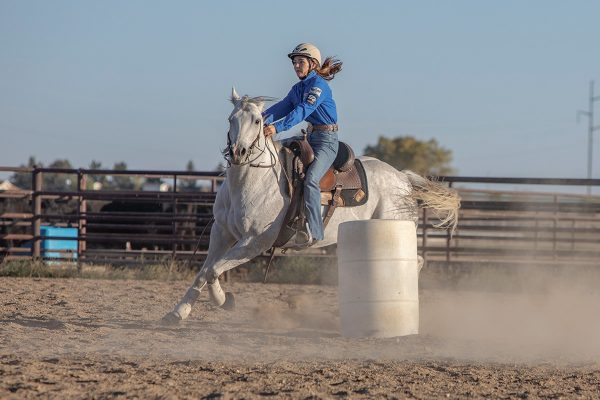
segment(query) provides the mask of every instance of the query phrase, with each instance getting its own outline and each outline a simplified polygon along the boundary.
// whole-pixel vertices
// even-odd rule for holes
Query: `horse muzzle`
[[[248,155],[248,150],[244,147],[239,147],[238,145],[234,145],[231,149],[230,151],[231,161],[232,164],[240,164],[247,159]]]

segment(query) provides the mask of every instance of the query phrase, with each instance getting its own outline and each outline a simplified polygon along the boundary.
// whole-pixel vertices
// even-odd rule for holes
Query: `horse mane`
[[[249,111],[250,104],[258,107],[262,111],[265,102],[271,102],[276,100],[276,98],[267,96],[261,96],[251,97],[247,95],[242,96],[241,98],[237,98],[232,95],[230,98],[231,103],[235,106],[239,106],[241,108],[245,111]]]

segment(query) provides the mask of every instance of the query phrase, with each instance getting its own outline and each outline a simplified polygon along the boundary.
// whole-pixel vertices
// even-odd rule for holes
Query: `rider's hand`
[[[276,129],[275,129],[274,125],[267,125],[265,126],[264,127],[264,135],[267,137],[269,137],[276,133]]]

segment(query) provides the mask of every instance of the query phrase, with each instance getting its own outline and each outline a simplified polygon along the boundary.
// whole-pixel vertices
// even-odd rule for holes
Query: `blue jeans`
[[[310,165],[307,171],[305,180],[304,193],[307,214],[307,220],[312,238],[318,240],[323,240],[324,236],[323,231],[323,221],[321,213],[320,180],[331,166],[336,158],[338,147],[338,137],[337,133],[323,132],[316,131],[308,135],[308,141],[313,149],[315,159]]]

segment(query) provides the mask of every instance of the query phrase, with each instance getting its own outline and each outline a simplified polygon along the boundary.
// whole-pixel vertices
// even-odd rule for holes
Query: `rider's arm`
[[[288,114],[293,108],[293,104],[291,100],[292,90],[286,95],[286,97],[277,103],[273,105],[263,112],[264,119],[263,123],[267,125],[282,118]]]
[[[280,132],[288,130],[306,119],[309,115],[313,113],[318,106],[322,103],[324,99],[331,96],[330,88],[325,84],[320,84],[317,81],[308,91],[304,97],[303,95],[304,100],[295,107],[283,120],[275,122],[273,125],[275,126],[277,132]]]

